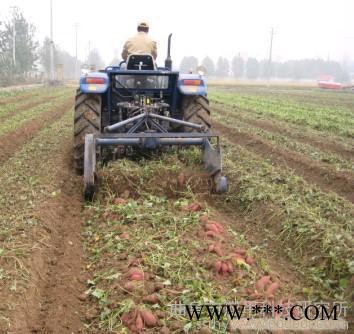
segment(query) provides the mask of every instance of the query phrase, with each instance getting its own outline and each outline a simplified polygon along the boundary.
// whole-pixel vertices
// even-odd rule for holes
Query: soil
[[[214,120],[213,127],[234,144],[242,146],[266,159],[270,159],[276,165],[292,169],[299,175],[303,177],[306,181],[319,187],[326,192],[334,192],[354,203],[354,181],[352,177],[349,173],[335,171],[303,156],[297,153],[275,147],[258,136],[250,134],[239,133],[215,121]]]
[[[59,172],[53,175],[53,183],[60,185],[60,195],[54,198],[48,199],[34,214],[43,224],[43,228],[37,230],[33,237],[43,240],[43,246],[33,252],[30,259],[31,285],[24,297],[25,303],[21,302],[13,319],[12,333],[77,333],[82,328],[83,308],[83,303],[80,299],[84,292],[86,287],[87,274],[85,272],[85,262],[81,240],[81,212],[82,202],[80,177],[74,176],[71,155],[71,138],[64,138],[63,143],[63,154],[59,157],[57,162]]]
[[[41,115],[41,117],[28,121],[14,131],[4,136],[0,137],[2,145],[0,149],[0,163],[2,163],[10,157],[25,143],[31,139],[43,128],[49,125],[60,118],[72,105],[72,100],[73,99],[69,98],[61,104],[56,106],[51,110]]]

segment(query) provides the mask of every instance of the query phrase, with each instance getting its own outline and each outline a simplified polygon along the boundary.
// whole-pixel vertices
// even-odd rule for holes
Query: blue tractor
[[[212,179],[213,190],[218,193],[227,191],[227,180],[222,174],[221,153],[218,135],[210,131],[211,124],[209,104],[207,97],[206,84],[204,78],[198,74],[182,74],[172,70],[172,61],[170,56],[171,38],[171,33],[168,39],[168,52],[164,67],[156,67],[152,55],[138,54],[130,55],[126,62],[122,62],[117,66],[111,66],[101,71],[88,73],[80,77],[80,86],[76,93],[74,124],[74,161],[76,170],[79,174],[84,175],[84,196],[86,200],[92,200],[96,186],[96,161],[105,161],[126,155],[137,150],[158,150],[163,147],[197,145],[202,148],[203,162],[206,169]]]

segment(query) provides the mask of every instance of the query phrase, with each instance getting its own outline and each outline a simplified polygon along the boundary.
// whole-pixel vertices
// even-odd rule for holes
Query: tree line
[[[259,60],[253,57],[245,58],[238,55],[230,60],[224,57],[219,57],[216,63],[208,55],[200,62],[195,56],[184,57],[181,62],[180,67],[181,72],[187,73],[191,70],[195,72],[199,64],[204,66],[208,76],[224,78],[232,77],[238,79],[265,79],[269,78],[290,79],[316,79],[323,75],[331,75],[336,81],[346,82],[350,80],[347,68],[335,61],[319,59],[313,59],[291,60],[283,62],[263,60]],[[50,78],[50,46],[51,42],[48,37],[40,44],[35,38],[35,26],[28,22],[19,8],[15,8],[7,21],[0,22],[0,86],[9,85],[19,82],[36,79],[44,80]],[[63,79],[69,79],[76,78],[80,73],[81,66],[86,63],[89,67],[103,68],[104,64],[97,49],[92,49],[84,62],[77,59],[54,44],[54,62],[56,69],[60,71]],[[119,62],[115,59],[114,63]]]
[[[50,49],[51,41],[47,36],[41,44],[35,38],[35,26],[27,21],[22,12],[19,8],[14,8],[10,18],[6,21],[0,22],[0,86],[4,86],[26,81],[45,80],[50,78]],[[58,46],[54,44],[54,70],[56,73],[56,78],[69,79],[76,78],[80,73],[80,68],[84,63]],[[89,53],[85,62],[89,65],[98,68],[104,67],[104,63],[96,49],[92,49]]]
[[[229,61],[227,58],[219,57],[216,63],[208,56],[201,60],[201,64],[195,56],[187,56],[182,59],[180,66],[180,71],[184,73],[195,72],[198,66],[203,66],[206,70],[207,76],[225,78],[231,77],[237,79],[266,79],[271,78],[300,80],[298,79],[317,79],[324,75],[331,75],[335,80],[347,83],[350,79],[348,71],[336,61],[319,59],[312,59],[290,60],[284,62],[264,60],[259,60],[253,57],[245,59],[238,54]]]

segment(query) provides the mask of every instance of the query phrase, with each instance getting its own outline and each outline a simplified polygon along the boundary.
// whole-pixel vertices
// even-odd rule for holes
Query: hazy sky
[[[196,0],[136,0],[132,1],[96,0],[53,0],[54,24],[54,41],[62,48],[75,55],[75,22],[79,22],[78,39],[79,58],[83,59],[87,56],[89,41],[92,48],[97,48],[106,62],[110,61],[115,53],[120,55],[125,39],[135,34],[137,22],[141,19],[150,21],[150,34],[158,43],[158,63],[162,64],[166,54],[166,42],[168,33],[173,32],[172,57],[177,66],[184,55],[196,55],[200,60],[208,54],[215,60],[221,55],[230,58],[239,52],[243,57],[253,56],[260,58],[268,58],[270,33],[271,26],[275,28],[274,43],[274,59],[283,60],[310,57],[332,58],[340,61],[346,58],[354,59],[354,0],[236,0],[212,0],[208,1]],[[22,9],[26,18],[37,26],[37,39],[41,41],[49,32],[49,0],[0,0],[0,20],[9,16],[9,6],[17,6]]]

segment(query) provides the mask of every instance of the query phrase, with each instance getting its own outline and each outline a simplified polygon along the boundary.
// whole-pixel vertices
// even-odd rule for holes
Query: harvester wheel
[[[184,112],[184,120],[188,122],[204,125],[206,130],[210,129],[211,125],[210,111],[209,104],[209,100],[204,96],[184,96],[182,103],[182,107]],[[184,131],[189,132],[195,131],[194,129],[186,126]]]
[[[83,174],[84,164],[84,157],[85,135],[88,134],[95,134],[100,132],[101,126],[101,110],[102,100],[100,95],[96,94],[85,94],[78,90],[77,91],[75,102],[74,127],[74,162],[75,168],[78,174],[81,175]]]

